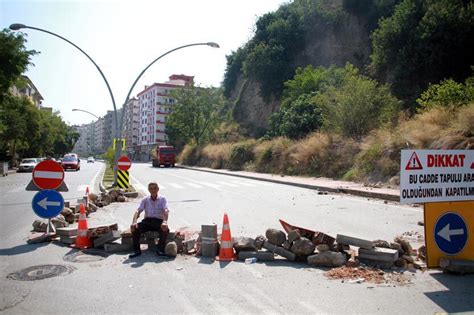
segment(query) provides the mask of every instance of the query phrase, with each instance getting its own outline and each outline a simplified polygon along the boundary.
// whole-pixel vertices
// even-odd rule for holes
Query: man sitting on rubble
[[[140,235],[149,231],[155,231],[159,232],[159,241],[157,254],[161,256],[165,255],[164,250],[169,232],[167,223],[169,210],[167,206],[167,202],[165,198],[161,196],[158,196],[159,186],[155,181],[148,184],[148,191],[150,192],[150,196],[145,197],[141,202],[133,217],[133,221],[131,227],[133,242],[134,254],[130,254],[129,258],[137,257],[141,255],[140,242]],[[145,218],[139,223],[136,222],[143,210],[145,213]]]

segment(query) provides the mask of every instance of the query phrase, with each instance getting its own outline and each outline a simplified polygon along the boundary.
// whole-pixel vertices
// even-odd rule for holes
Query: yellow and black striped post
[[[129,188],[129,172],[127,171],[117,170],[117,183],[120,188]]]

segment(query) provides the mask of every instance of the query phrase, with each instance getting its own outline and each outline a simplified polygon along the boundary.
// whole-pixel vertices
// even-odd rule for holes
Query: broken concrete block
[[[286,236],[284,232],[280,230],[271,228],[266,230],[266,237],[270,243],[275,244],[273,245],[281,246],[286,240]]]
[[[288,234],[287,239],[290,244],[297,240],[301,237],[299,230],[291,230]]]
[[[412,254],[413,249],[412,248],[411,244],[408,241],[401,237],[396,237],[394,240],[394,242],[400,244],[404,253],[408,254],[408,255]]]
[[[384,261],[371,259],[365,258],[361,258],[359,257],[358,259],[361,264],[365,264],[365,265],[379,268],[384,269],[388,269],[394,266],[394,262],[390,261]]]
[[[267,239],[262,235],[260,235],[255,238],[255,245],[258,250],[262,249],[263,247],[263,245]]]
[[[33,227],[33,231],[40,232],[45,232],[47,231],[47,227],[48,225],[47,221],[41,220],[35,220],[32,225]]]
[[[97,206],[93,203],[89,203],[89,208],[91,212],[96,212],[98,210],[98,206]]]
[[[383,240],[374,240],[373,243],[374,247],[389,248],[390,248],[390,244],[387,241]]]
[[[474,273],[474,260],[454,259],[444,258],[440,258],[439,261],[439,266],[443,269],[450,272],[454,273],[463,274],[469,274]]]
[[[178,248],[176,243],[173,241],[166,244],[165,249],[165,254],[168,256],[172,257],[176,257],[178,252]]]
[[[121,196],[117,196],[116,200],[119,202],[126,202],[127,200],[128,199],[124,196],[120,195]]]
[[[66,244],[75,244],[77,236],[67,236],[61,235],[60,238],[60,242]]]
[[[266,241],[263,246],[266,249],[287,259],[291,261],[295,261],[296,259],[296,255],[290,251],[287,250],[282,247],[279,247],[273,244],[268,241]]]
[[[105,244],[105,243],[109,243],[114,241],[120,238],[121,236],[119,232],[120,231],[112,230],[107,233],[101,236],[93,241],[94,245],[94,247],[99,247]]]
[[[359,248],[359,250],[358,254],[359,260],[362,259],[369,259],[377,261],[388,262],[392,262],[392,263],[398,259],[399,258],[397,250],[390,249],[377,247],[375,247],[372,249]]]
[[[308,256],[307,261],[308,265],[313,266],[335,267],[339,267],[345,264],[346,262],[346,255],[343,255],[345,254],[339,252],[325,251],[326,252],[319,253],[314,255]]]
[[[187,254],[193,251],[195,247],[196,243],[196,239],[192,239],[185,241],[183,244],[183,251]]]
[[[76,236],[77,234],[77,227],[64,227],[60,228],[57,228],[56,230],[56,234],[60,236]]]
[[[317,247],[316,247],[319,253],[324,252],[330,250],[330,246],[326,244],[319,244],[321,245],[317,245]]]
[[[274,255],[272,252],[266,251],[240,251],[239,254],[239,260],[244,260],[248,258],[257,258],[257,261],[273,261],[274,259]]]
[[[218,255],[217,254],[219,250],[219,245],[217,241],[213,242],[215,243],[209,242],[202,242],[201,245],[201,255],[204,257],[211,257],[213,258]]]
[[[63,210],[61,210],[60,214],[64,216],[65,217],[69,216],[74,214],[72,210],[68,208],[64,207]]]
[[[316,247],[309,239],[302,237],[293,242],[293,244],[291,247],[291,252],[299,256],[304,256],[309,255],[313,253]]]
[[[133,250],[133,245],[128,244],[110,243],[106,243],[105,245],[104,243],[104,248],[105,252],[111,253],[120,252],[130,251]]]
[[[290,250],[292,245],[288,240],[286,241],[282,244],[282,247],[287,250]]]
[[[56,237],[56,234],[51,232],[48,234],[49,233],[38,232],[34,232],[30,234],[27,241],[28,244],[33,244],[40,243],[44,242],[49,241]]]
[[[255,245],[255,240],[251,238],[247,237],[234,237],[233,240],[233,246],[237,253],[243,250],[246,251],[256,251],[257,249]]]
[[[67,223],[64,217],[60,213],[59,215],[51,219],[52,224],[56,227],[55,228],[67,227],[70,224],[68,223]]]
[[[337,244],[338,243],[356,246],[361,248],[370,249],[374,247],[373,242],[368,240],[361,239],[340,234],[339,233],[336,237]]]
[[[125,192],[124,195],[125,197],[130,198],[138,198],[138,194],[139,196],[138,192]]]
[[[414,263],[415,261],[415,257],[408,255],[402,255],[401,259],[402,258],[406,260],[406,261],[410,263]]]
[[[202,240],[203,242],[207,240],[208,241],[212,241],[217,240],[217,226],[216,224],[213,224],[209,225],[201,225]]]

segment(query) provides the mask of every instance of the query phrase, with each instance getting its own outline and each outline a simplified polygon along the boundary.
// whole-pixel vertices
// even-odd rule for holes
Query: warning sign
[[[423,169],[423,168],[419,159],[415,151],[413,153],[408,162],[405,168],[407,170],[419,170]]]
[[[400,202],[405,204],[412,203],[439,202],[446,201],[461,201],[474,200],[474,150],[402,150],[401,154],[400,175]]]

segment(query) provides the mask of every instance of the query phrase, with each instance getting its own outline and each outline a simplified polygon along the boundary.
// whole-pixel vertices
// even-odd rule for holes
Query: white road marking
[[[231,187],[237,187],[239,186],[231,183],[220,181],[219,181],[216,183],[223,185]]]
[[[184,187],[176,183],[168,183],[169,185],[175,188],[180,189],[184,189]]]
[[[235,181],[230,181],[233,183],[239,184],[245,186],[251,187],[255,187],[257,185],[246,183],[247,182]]]
[[[203,186],[190,182],[186,182],[188,183],[184,183],[192,187],[197,188],[203,188]]]
[[[207,182],[200,182],[202,185],[213,188],[219,190],[221,190],[221,186],[211,183]]]

